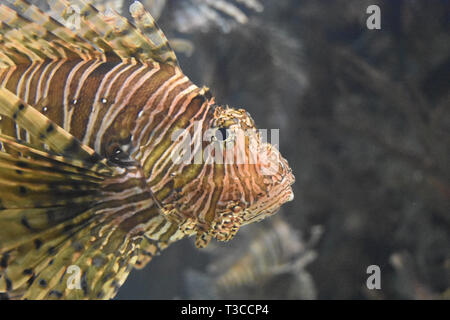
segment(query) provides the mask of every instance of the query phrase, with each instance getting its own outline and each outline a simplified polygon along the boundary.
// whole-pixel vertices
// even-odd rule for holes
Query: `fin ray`
[[[25,128],[32,135],[40,140],[44,144],[48,145],[54,153],[74,159],[85,161],[86,164],[90,163],[92,167],[96,167],[93,171],[101,170],[112,173],[111,167],[107,164],[107,160],[102,158],[93,150],[88,146],[84,145],[69,133],[42,114],[33,107],[22,100],[4,87],[0,87],[0,113],[14,120],[20,127]]]
[[[71,19],[74,14],[78,14],[75,31],[73,31],[25,0],[6,0],[16,7],[17,12],[3,5],[0,5],[0,20],[21,32],[25,38],[11,39],[12,35],[5,39],[20,44],[26,48],[33,47],[32,53],[28,53],[31,60],[37,59],[35,49],[41,49],[38,54],[53,57],[57,57],[68,54],[61,52],[60,46],[71,55],[75,54],[85,59],[97,58],[102,60],[119,58],[123,61],[129,61],[136,60],[142,63],[157,62],[178,66],[177,58],[167,39],[152,17],[144,8],[140,2],[135,1],[130,8],[136,26],[113,10],[108,10],[104,13],[100,12],[93,6],[83,0],[68,1],[64,0],[50,0],[49,3],[54,13],[63,20]],[[74,8],[78,8],[78,12],[74,12]]]
[[[61,24],[34,5],[24,0],[6,0],[13,5],[16,10],[15,15],[10,13],[15,10],[8,9],[4,6],[0,9],[3,15],[8,15],[10,16],[9,20],[16,21],[20,15],[37,25],[41,26],[50,33],[62,40],[61,43],[62,43],[72,48],[74,52],[85,59],[89,59],[98,57],[100,53],[90,44],[81,38],[75,33]],[[22,27],[26,27],[25,23]]]

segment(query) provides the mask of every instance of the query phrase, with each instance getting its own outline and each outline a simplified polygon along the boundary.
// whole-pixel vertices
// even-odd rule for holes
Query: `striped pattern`
[[[270,224],[266,225],[254,233],[249,243],[241,242],[241,246],[236,249],[234,260],[231,264],[221,259],[212,263],[211,269],[216,270],[214,280],[217,287],[221,292],[230,293],[237,288],[261,286],[281,274],[292,273],[294,274],[299,273],[301,266],[297,265],[300,261],[304,263],[309,262],[315,258],[315,252],[310,249],[315,243],[320,235],[317,231],[313,238],[307,242],[302,240],[298,233],[290,227],[288,223],[281,218],[275,217]]]
[[[78,33],[72,32],[24,0],[8,0],[16,6],[16,12],[0,4],[0,20],[3,27],[0,32],[0,163],[0,230],[0,291],[27,298],[112,298],[133,267],[141,268],[155,255],[172,243],[188,235],[196,235],[196,245],[204,248],[212,238],[222,241],[230,240],[242,225],[259,220],[276,212],[283,203],[292,199],[291,185],[294,179],[289,166],[276,149],[262,142],[253,121],[245,110],[238,110],[217,106],[207,88],[198,88],[183,74],[164,35],[140,3],[134,3],[130,10],[137,27],[113,12],[99,13],[95,8],[81,0],[71,1],[81,8],[82,17]],[[213,160],[219,152],[229,152],[251,159],[268,153],[277,170],[268,177],[261,162],[218,163]],[[81,267],[81,290],[71,290],[67,285],[69,264]],[[243,141],[243,145],[207,140],[203,134],[210,131],[214,134],[227,130],[230,141]],[[52,0],[52,9],[64,18],[70,14],[69,3],[63,0]],[[171,155],[187,145],[192,152],[187,162],[174,163]],[[176,141],[171,138],[180,128],[191,134]],[[250,149],[251,141],[256,141],[256,149]]]

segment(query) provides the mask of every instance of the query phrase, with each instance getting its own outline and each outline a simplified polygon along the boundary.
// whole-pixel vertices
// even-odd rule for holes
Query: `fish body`
[[[62,17],[72,17],[74,4],[79,8],[78,26],[73,32],[25,0],[9,0],[15,9],[0,5],[0,144],[0,291],[15,297],[34,299],[106,299],[114,297],[133,267],[140,268],[171,243],[194,234],[197,247],[205,247],[212,238],[222,241],[230,240],[241,226],[275,213],[280,206],[294,196],[290,187],[294,180],[289,166],[276,149],[263,142],[247,112],[217,105],[208,88],[197,87],[182,72],[164,34],[138,1],[129,8],[135,25],[112,11],[102,13],[83,1],[50,0],[51,9]],[[263,173],[265,164],[258,161],[238,163],[215,161],[218,154],[227,150],[244,154],[248,160],[267,154],[275,169],[270,175]],[[180,154],[183,161],[178,161],[174,155]]]

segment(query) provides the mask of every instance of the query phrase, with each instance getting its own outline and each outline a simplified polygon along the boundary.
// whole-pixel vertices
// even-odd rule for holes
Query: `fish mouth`
[[[289,188],[289,195],[286,200],[285,203],[288,202],[290,202],[294,200],[294,193],[291,186]]]
[[[257,222],[262,220],[267,217],[275,214],[279,211],[283,204],[294,200],[294,193],[291,185],[295,182],[295,178],[290,170],[283,179],[280,184],[281,188],[275,188],[268,193],[265,197],[265,203],[262,205],[255,204],[246,209],[243,218],[243,225],[249,224],[253,222]]]
[[[286,159],[283,157],[278,149],[267,143],[258,147],[255,158],[258,160],[255,166],[256,175],[252,177],[252,181],[258,181],[249,187],[248,194],[240,197],[244,197],[242,206],[240,206],[243,210],[238,213],[241,220],[241,225],[244,225],[259,221],[278,212],[283,204],[294,200],[294,194],[292,186],[295,182],[295,177]],[[230,201],[227,197],[227,202]]]
[[[294,200],[294,193],[292,188],[292,184],[295,182],[293,181],[284,189],[283,194],[283,195],[284,196],[280,197],[279,203],[279,207],[288,202],[290,202]]]

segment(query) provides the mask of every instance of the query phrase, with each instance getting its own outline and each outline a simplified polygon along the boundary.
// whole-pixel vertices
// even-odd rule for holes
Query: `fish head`
[[[212,105],[204,121],[191,127],[192,131],[182,130],[180,134],[174,135],[172,149],[176,151],[172,154],[181,156],[171,160],[175,163],[171,168],[170,172],[166,172],[167,179],[159,181],[160,186],[166,185],[167,195],[158,199],[159,192],[152,190],[165,215],[178,224],[180,229],[187,235],[197,235],[197,247],[205,247],[212,238],[222,241],[228,241],[234,236],[242,225],[261,220],[277,212],[285,202],[293,200],[293,192],[291,186],[295,180],[291,169],[276,147],[265,141],[264,130],[258,130],[250,114],[243,109],[236,109],[223,106]]]
[[[214,116],[211,122],[213,140],[220,145],[221,155],[223,159],[222,169],[221,190],[216,206],[215,218],[211,226],[211,235],[219,241],[228,241],[235,235],[240,226],[261,220],[276,213],[284,203],[293,200],[294,196],[291,185],[295,182],[295,178],[288,164],[287,160],[283,158],[276,146],[266,142],[267,138],[267,130],[258,130],[253,119],[245,109],[236,109],[225,107],[215,107]]]

